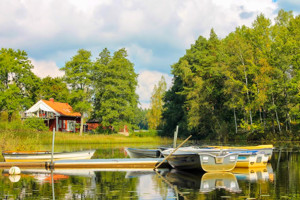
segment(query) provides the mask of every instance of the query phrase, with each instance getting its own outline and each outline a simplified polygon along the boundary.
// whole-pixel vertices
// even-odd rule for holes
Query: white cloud
[[[133,44],[127,47],[126,48],[128,52],[130,59],[131,57],[134,58],[136,60],[142,61],[141,62],[141,64],[149,63],[155,59],[153,55],[152,49],[148,49],[140,47],[139,45]]]
[[[44,78],[48,76],[53,77],[51,78],[58,77],[62,77],[64,74],[64,72],[59,70],[59,67],[57,66],[55,62],[51,61],[38,61],[31,58],[32,59],[30,59],[34,67],[33,72],[35,74],[39,77],[42,78]]]
[[[140,73],[138,77],[138,83],[139,85],[137,89],[137,93],[139,96],[139,98],[143,108],[149,108],[151,95],[153,91],[154,86],[155,84],[156,86],[163,75],[165,79],[167,84],[167,88],[170,88],[172,83],[172,78],[170,75],[156,71],[144,71]]]
[[[170,65],[178,61],[179,57],[184,55],[186,49],[201,35],[208,37],[212,27],[219,37],[224,37],[238,26],[245,25],[250,26],[258,14],[263,13],[267,18],[274,19],[279,6],[284,4],[284,0],[278,0],[278,3],[267,0],[155,0],[148,1],[134,0],[68,0],[64,1],[58,0],[1,0],[0,5],[0,47],[20,49],[25,50],[33,60],[35,67],[34,71],[40,76],[62,76],[57,66],[61,67],[68,60],[81,48],[92,50],[95,57],[105,48],[116,50],[120,47],[127,47],[130,59],[135,65],[137,72],[141,72],[139,78],[140,87],[138,91],[142,104],[147,107],[154,86],[160,79],[161,75],[165,75],[166,80],[171,83],[171,78],[168,74],[170,70]],[[289,5],[299,5],[296,0],[288,0]]]

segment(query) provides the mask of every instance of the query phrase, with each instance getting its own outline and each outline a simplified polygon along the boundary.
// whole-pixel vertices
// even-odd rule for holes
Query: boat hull
[[[40,152],[35,154],[25,153],[20,153],[14,152],[16,153],[3,153],[3,156],[5,160],[5,162],[41,162],[50,161],[51,159],[51,154],[50,152],[46,152],[42,153]],[[95,150],[85,150],[87,151],[68,152],[58,153],[54,153],[53,155],[53,159],[56,160],[74,160],[87,159],[91,159],[91,158],[95,152]]]
[[[236,166],[236,167],[247,168],[262,167],[266,167],[269,159],[268,155],[263,154],[259,154],[245,155],[241,154],[238,156],[238,160]]]
[[[257,154],[264,154],[268,156],[268,160],[271,160],[272,155],[273,151],[273,145],[259,145],[255,146],[240,146],[236,147],[228,146],[209,146],[210,148],[221,149],[226,149],[230,151],[231,152],[238,152],[242,150],[245,151],[256,151]]]
[[[183,170],[190,169],[196,169],[200,170],[201,169],[200,158],[198,154],[192,153],[175,153],[177,154],[173,154],[167,159],[169,163],[173,168],[180,169],[185,169]],[[164,154],[165,157],[169,155]]]
[[[237,162],[238,154],[236,153],[230,153],[223,155],[217,155],[206,153],[200,153],[199,155],[202,169],[207,172],[229,171],[232,171],[235,167]]]
[[[162,155],[160,151],[161,150],[155,149],[142,149],[130,148],[126,148],[125,150],[131,159],[132,158],[157,158],[162,157]]]

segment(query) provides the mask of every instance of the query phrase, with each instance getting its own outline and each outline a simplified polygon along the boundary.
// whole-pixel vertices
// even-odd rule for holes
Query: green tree
[[[66,83],[64,82],[63,78],[55,77],[57,78],[52,78],[48,76],[42,79],[40,88],[39,93],[39,98],[42,99],[48,99],[53,98],[57,101],[62,102],[69,102],[69,97],[70,93]]]
[[[37,91],[40,85],[40,79],[36,76],[35,76],[31,70],[33,66],[27,56],[27,54],[25,51],[9,49],[2,48],[0,51],[0,101],[1,99],[0,107],[0,111],[8,111],[8,120],[10,121],[13,113],[17,111],[22,111],[30,107],[37,99]]]
[[[148,120],[149,128],[154,130],[161,129],[163,126],[162,114],[163,110],[163,106],[164,102],[163,101],[163,97],[166,91],[166,82],[164,76],[162,76],[158,84],[159,85],[155,85],[153,90],[151,100],[150,107],[147,118],[148,118]]]
[[[91,109],[91,97],[92,93],[91,86],[92,82],[91,77],[92,65],[91,56],[91,52],[83,49],[78,50],[76,55],[72,57],[70,61],[68,61],[62,69],[65,73],[64,79],[71,88],[70,101],[74,111],[81,113],[80,135],[82,135],[83,129],[83,123],[85,115],[87,115]]]
[[[112,126],[114,131],[118,131],[126,125],[130,127],[134,124],[134,119],[136,108],[137,110],[138,97],[136,93],[137,81],[137,75],[134,71],[134,65],[127,58],[127,53],[125,49],[121,49],[115,52],[112,58],[109,51],[105,49],[99,54],[93,70],[93,77],[95,77],[94,84],[95,95],[94,100],[94,108],[93,116],[98,119],[104,127]]]

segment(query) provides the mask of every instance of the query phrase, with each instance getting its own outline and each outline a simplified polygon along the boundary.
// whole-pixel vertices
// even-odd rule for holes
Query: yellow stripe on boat
[[[273,145],[258,145],[256,146],[207,146],[210,147],[220,149],[246,149],[250,150],[259,149],[273,149]]]

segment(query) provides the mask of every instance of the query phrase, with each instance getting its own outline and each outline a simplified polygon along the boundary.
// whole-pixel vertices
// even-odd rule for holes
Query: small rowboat
[[[220,154],[204,153],[199,153],[201,165],[202,169],[207,172],[211,172],[228,171],[232,171],[235,167],[237,163],[238,155],[238,153],[226,153],[224,152]]]
[[[5,162],[39,162],[50,161],[51,159],[51,152],[47,151],[3,151],[2,154],[5,160]],[[56,160],[72,160],[87,159],[91,159],[91,158],[95,152],[95,150],[87,150],[83,151],[69,152],[54,153],[53,155],[53,159]]]
[[[199,153],[190,151],[184,151],[178,150],[171,155],[169,156],[173,150],[172,149],[168,149],[168,150],[161,151],[165,157],[169,157],[167,159],[169,163],[173,168],[186,170],[187,169],[201,169],[207,172],[224,171],[229,171],[233,170],[236,165],[237,161],[238,155],[237,153],[232,153],[224,152],[220,151],[215,153],[213,152],[206,153],[206,152]]]
[[[198,154],[193,152],[182,151],[178,150],[170,156],[169,155],[173,150],[174,149],[170,149],[162,151],[162,155],[163,153],[164,157],[168,157],[167,161],[173,168],[186,170],[187,169],[199,169],[200,171],[201,167],[200,158]]]
[[[160,151],[159,149],[143,149],[129,148],[125,148],[125,150],[131,159],[132,158],[158,158],[163,157],[163,156]]]
[[[236,167],[249,168],[262,167],[266,167],[268,162],[269,156],[265,154],[257,153],[247,153],[239,152],[238,160],[237,163]]]

